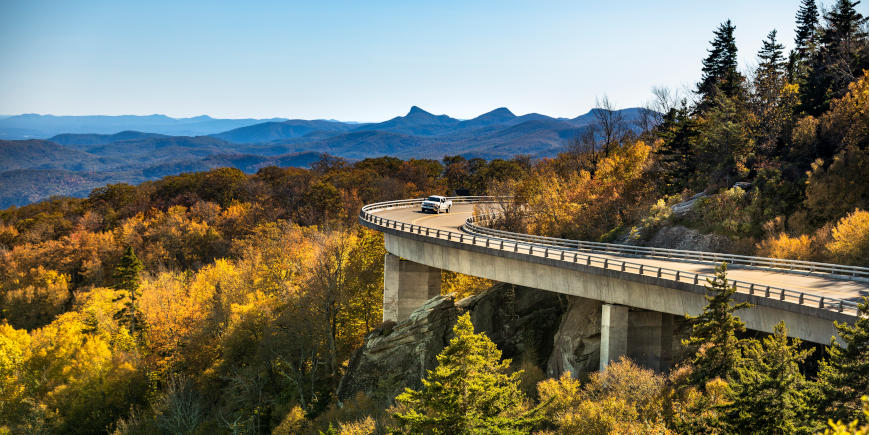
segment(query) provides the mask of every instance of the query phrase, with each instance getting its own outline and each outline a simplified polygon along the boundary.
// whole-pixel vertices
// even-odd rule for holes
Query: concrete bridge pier
[[[673,363],[673,359],[674,315],[653,311],[639,310],[629,312],[628,339],[628,356],[641,366],[662,372],[668,371]]]
[[[603,370],[611,361],[615,361],[621,356],[627,354],[628,346],[628,306],[602,303],[601,330],[599,361],[599,368]]]
[[[611,304],[602,304],[601,331],[599,368],[603,369],[611,362],[617,360],[623,355],[627,356],[640,366],[659,371],[664,371],[670,368],[672,363],[673,331],[673,316],[666,313],[644,310],[631,310],[626,306]]]
[[[397,322],[407,319],[411,312],[423,305],[426,301],[440,294],[441,276],[441,269],[435,268],[403,259],[390,253],[386,253],[384,261],[384,284],[383,321],[392,321]]]

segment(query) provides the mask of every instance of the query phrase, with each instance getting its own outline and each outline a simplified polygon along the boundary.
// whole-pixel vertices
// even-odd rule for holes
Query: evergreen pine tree
[[[796,15],[795,44],[795,50],[800,59],[805,59],[812,44],[818,24],[818,11],[815,0],[802,0],[801,4]]]
[[[767,38],[763,41],[763,45],[757,54],[760,60],[756,80],[759,80],[759,75],[761,80],[780,81],[784,71],[783,69],[785,64],[783,54],[784,46],[776,40],[777,31],[773,30],[768,33]]]
[[[831,100],[842,97],[848,89],[848,84],[861,77],[868,64],[868,44],[866,28],[867,19],[854,8],[860,3],[847,0],[838,0],[831,11],[824,15],[824,24],[821,29],[817,49],[814,53],[802,95],[802,107],[807,113],[816,116],[826,111]]]
[[[786,83],[785,78],[785,60],[783,54],[784,46],[776,40],[777,30],[772,30],[763,42],[763,47],[758,51],[759,64],[753,79],[753,91],[751,99],[751,106],[757,118],[759,144],[764,151],[771,154],[775,151],[786,121],[791,113],[785,113],[791,107],[783,107],[782,101],[783,89]]]
[[[662,121],[656,128],[658,136],[663,140],[655,152],[658,156],[659,168],[660,189],[662,193],[670,195],[679,193],[689,186],[692,175],[692,168],[694,148],[694,140],[698,133],[696,123],[690,112],[684,100],[681,107],[672,109],[664,115]]]
[[[832,338],[831,345],[826,349],[827,358],[821,362],[814,390],[814,399],[816,403],[817,421],[823,423],[828,419],[845,422],[857,420],[863,425],[867,424],[868,420],[862,406],[862,396],[867,394],[868,380],[868,322],[868,301],[866,296],[859,306],[859,315],[854,324],[835,322],[835,327],[845,347]]]
[[[127,300],[123,309],[118,312],[116,317],[133,332],[137,329],[138,317],[138,308],[136,300],[139,292],[140,278],[140,273],[142,269],[142,263],[135,254],[132,247],[128,246],[125,250],[116,269],[114,276],[116,280],[115,289],[126,291]]]
[[[735,374],[729,383],[731,402],[724,408],[725,420],[734,432],[770,434],[779,433],[808,433],[810,428],[808,424],[809,407],[807,393],[807,382],[798,367],[815,349],[800,350],[800,339],[788,340],[785,324],[781,322],[776,325],[774,334],[764,338],[762,344],[755,340],[746,346],[744,357],[736,369]]]
[[[808,70],[808,62],[811,57],[816,45],[816,37],[818,29],[819,21],[818,9],[814,0],[802,0],[801,4],[795,17],[796,28],[795,29],[795,48],[790,51],[787,68],[789,81],[793,83],[803,83],[806,78]]]
[[[737,49],[734,34],[735,27],[729,19],[714,31],[715,36],[708,51],[708,56],[702,62],[702,81],[698,83],[696,92],[701,96],[700,110],[704,109],[712,104],[717,94],[721,92],[725,96],[731,98],[739,95],[742,87],[743,77],[737,70]]]
[[[751,307],[748,303],[731,304],[732,296],[736,291],[736,287],[727,283],[727,263],[723,263],[716,268],[715,278],[707,280],[707,291],[713,294],[705,296],[708,302],[702,313],[696,317],[687,317],[693,327],[690,336],[683,344],[699,346],[698,350],[691,360],[692,372],[690,382],[698,386],[704,386],[706,382],[715,378],[728,379],[733,375],[741,359],[741,346],[745,343],[737,334],[745,332],[745,325],[739,317],[734,314],[737,310]]]
[[[398,430],[402,433],[421,433],[442,434],[525,433],[534,422],[526,411],[524,405],[525,398],[519,387],[520,372],[508,374],[510,360],[500,361],[501,353],[493,342],[483,333],[474,334],[470,317],[467,313],[459,317],[453,331],[454,337],[437,357],[438,365],[434,370],[429,370],[420,390],[407,389],[397,397],[398,408],[392,415],[399,424]]]

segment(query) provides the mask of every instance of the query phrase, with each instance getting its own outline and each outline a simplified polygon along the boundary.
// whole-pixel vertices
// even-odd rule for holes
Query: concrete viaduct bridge
[[[422,199],[382,202],[363,207],[358,218],[363,225],[384,233],[386,251],[384,281],[384,320],[401,321],[426,301],[440,294],[440,273],[442,269],[513,284],[596,300],[602,302],[600,366],[628,354],[648,367],[664,369],[669,366],[674,316],[697,315],[704,309],[706,278],[712,278],[715,266],[723,261],[729,264],[728,280],[738,288],[735,300],[750,302],[754,307],[739,312],[748,329],[771,332],[779,321],[785,321],[790,335],[812,343],[828,344],[835,333],[832,321],[853,322],[857,315],[857,303],[868,294],[868,268],[788,260],[566,240],[493,230],[482,225],[488,212],[494,212],[494,199],[490,197],[455,197],[449,214],[423,214],[420,210]]]

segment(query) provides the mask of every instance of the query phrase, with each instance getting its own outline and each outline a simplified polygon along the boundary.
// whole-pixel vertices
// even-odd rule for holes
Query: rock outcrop
[[[712,252],[732,252],[734,249],[733,242],[727,237],[715,234],[705,234],[693,229],[682,226],[667,226],[660,229],[643,245],[663,248],[689,250]]]
[[[368,335],[363,346],[355,353],[339,386],[338,392],[339,400],[345,400],[362,391],[378,401],[389,402],[406,387],[417,388],[428,370],[436,366],[436,356],[450,340],[457,316],[469,311],[477,332],[485,332],[502,351],[504,358],[510,358],[517,363],[530,362],[545,370],[553,348],[553,337],[556,333],[567,304],[566,297],[550,292],[505,284],[500,284],[485,292],[456,302],[453,295],[443,295],[432,299],[411,314],[408,320],[397,323],[387,323]]]
[[[435,367],[436,361],[435,357],[448,342],[452,333],[452,329],[460,312],[460,308],[454,302],[453,295],[443,295],[432,299],[411,314],[408,319],[399,323],[386,322],[367,336],[363,346],[357,350],[350,361],[345,375],[340,382],[337,393],[339,400],[345,400],[354,396],[360,391],[383,403],[387,403],[407,387],[416,387],[420,385],[420,379],[425,377],[426,371]]]
[[[553,338],[554,346],[548,361],[545,373],[550,377],[557,377],[568,370],[574,377],[599,369],[599,354],[601,323],[601,302],[578,297],[567,296],[567,310],[562,317],[559,327]]]
[[[418,388],[427,371],[437,366],[436,356],[452,337],[452,329],[459,315],[469,312],[476,331],[485,333],[501,350],[504,358],[511,358],[515,367],[533,364],[549,377],[556,377],[567,370],[577,377],[598,369],[601,321],[601,302],[593,300],[507,284],[499,284],[483,293],[457,301],[452,294],[435,297],[413,312],[407,320],[398,323],[388,322],[368,335],[362,347],[354,354],[340,383],[337,394],[341,402],[362,392],[383,405],[388,405],[405,387]],[[641,342],[646,340],[643,319],[656,313],[633,310],[629,315],[630,349],[629,356],[643,364],[645,356],[640,352],[649,344]],[[680,355],[679,339],[685,322],[674,317],[673,339],[663,340],[675,346],[667,355]]]

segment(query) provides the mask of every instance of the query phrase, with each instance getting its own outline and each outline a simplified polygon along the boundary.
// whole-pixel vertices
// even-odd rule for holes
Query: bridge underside
[[[438,288],[435,283],[441,269],[594,300],[602,302],[602,332],[601,363],[605,364],[619,355],[638,353],[627,349],[629,343],[662,343],[672,324],[672,316],[698,315],[707,303],[702,287],[683,285],[648,276],[627,277],[617,273],[576,264],[569,266],[541,258],[533,262],[504,251],[494,254],[489,251],[466,246],[457,247],[447,241],[419,238],[408,235],[398,236],[385,232],[386,256],[385,271],[384,320],[402,320],[424,301],[438,294]],[[784,321],[791,336],[819,344],[828,344],[835,333],[832,320],[843,320],[835,313],[826,313],[806,307],[749,295],[737,294],[736,299],[750,301],[754,306],[738,313],[749,329],[772,333],[777,322]],[[670,357],[666,345],[652,345],[645,353],[664,363]],[[629,332],[650,335],[642,339],[627,336]],[[643,309],[649,314],[636,314]]]
[[[601,330],[599,356],[599,366],[602,367],[624,355],[628,356],[634,361],[644,367],[664,371],[671,367],[673,342],[673,316],[666,313],[635,309],[630,309],[628,306],[598,303],[601,317]],[[411,313],[430,299],[440,294],[441,269],[403,259],[387,252],[385,259],[384,300],[383,320],[396,322],[407,319]]]

